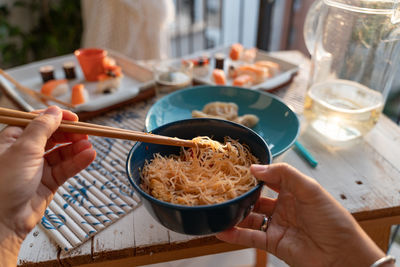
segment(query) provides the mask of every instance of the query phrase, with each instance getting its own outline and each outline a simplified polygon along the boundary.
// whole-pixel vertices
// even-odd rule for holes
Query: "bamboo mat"
[[[95,161],[87,168],[74,177],[70,178],[64,185],[59,188],[39,224],[55,242],[65,251],[69,251],[79,246],[96,234],[138,207],[140,201],[134,192],[127,178],[125,170],[125,163],[128,153],[135,142],[90,136],[89,138],[97,154]],[[144,121],[147,110],[151,105],[145,101],[133,106],[129,106],[110,112],[106,115],[97,117],[89,122],[98,124],[140,131],[144,130]]]

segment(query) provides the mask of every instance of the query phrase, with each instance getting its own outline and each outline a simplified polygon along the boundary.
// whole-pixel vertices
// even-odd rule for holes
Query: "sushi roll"
[[[75,105],[79,105],[84,103],[88,100],[88,96],[89,96],[87,91],[83,84],[77,84],[72,87],[71,102],[71,104]]]
[[[39,68],[39,72],[40,72],[43,83],[46,83],[48,81],[53,80],[55,79],[54,74],[54,67],[50,65],[46,65]]]
[[[60,96],[68,92],[69,88],[68,84],[66,79],[62,79],[60,80],[52,80],[48,81],[44,84],[43,85],[41,89],[41,93],[48,96],[53,96],[55,97]]]
[[[213,79],[215,83],[215,84],[220,85],[225,85],[226,83],[226,79],[224,71],[219,69],[214,69],[212,75]]]
[[[223,53],[217,53],[214,55],[215,61],[215,68],[218,69],[224,70],[224,66],[225,56]]]
[[[63,68],[66,80],[67,79],[74,79],[76,78],[75,67],[75,63],[71,61],[67,62],[66,61],[63,65]]]

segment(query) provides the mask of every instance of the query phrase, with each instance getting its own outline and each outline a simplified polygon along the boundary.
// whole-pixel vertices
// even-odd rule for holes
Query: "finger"
[[[96,150],[90,148],[83,151],[76,155],[72,158],[54,167],[53,168],[52,174],[58,185],[63,184],[66,180],[75,175],[84,169],[95,159],[96,155]],[[55,187],[54,191],[58,189]]]
[[[78,121],[79,119],[79,117],[74,113],[71,111],[62,109],[62,119],[65,120],[74,121]],[[45,110],[43,109],[39,109],[41,110],[37,110],[30,112],[36,114],[40,114],[44,112]]]
[[[263,222],[265,215],[254,213],[250,213],[244,220],[240,222],[237,226],[241,228],[246,228],[250,229],[259,230]]]
[[[75,142],[81,140],[88,139],[88,137],[86,134],[66,133],[60,131],[56,131],[51,137],[51,141],[56,144],[62,143]],[[78,116],[74,113],[68,110],[62,110],[62,118],[63,120],[74,121],[78,121]],[[50,148],[45,147],[49,150]],[[49,147],[51,146],[50,144]]]
[[[57,131],[51,136],[50,140],[54,143],[63,143],[76,142],[76,141],[88,139],[88,136],[85,134],[68,133],[60,132],[62,131]]]
[[[63,110],[62,114],[63,114],[62,120],[63,118],[63,120],[74,121],[78,121],[79,119],[78,115],[74,113],[71,111],[67,110]]]
[[[257,201],[254,207],[253,212],[264,214],[268,216],[271,216],[275,208],[277,200],[275,199],[260,197]]]
[[[292,193],[296,197],[300,199],[308,199],[314,192],[319,192],[322,188],[316,181],[300,172],[293,167],[285,163],[275,163],[277,164],[265,165],[252,165],[251,170],[252,174],[257,178],[265,182],[267,186],[271,187],[278,191],[285,190]]]
[[[73,143],[82,140],[88,140],[88,135],[84,134],[80,134],[66,133],[56,131],[52,136],[47,142],[45,149],[45,151],[47,151],[51,149],[57,144]]]
[[[79,153],[84,150],[92,147],[91,143],[87,140],[83,140],[67,145],[61,146],[56,149],[53,150],[45,155],[47,162],[51,167],[56,165],[62,163],[62,161],[72,158],[75,155]]]
[[[5,150],[10,146],[19,138],[23,131],[23,128],[19,127],[9,126],[5,128],[0,132],[0,147],[1,145],[0,152],[6,151]]]
[[[217,234],[216,237],[221,240],[230,243],[235,244],[262,249],[266,250],[267,246],[267,234],[262,231],[243,228],[235,227],[225,231]]]
[[[5,151],[13,145],[23,132],[23,128],[19,127],[9,126],[5,128],[0,132],[0,154],[4,153]]]
[[[30,122],[21,135],[15,143],[16,144],[20,144],[27,147],[31,146],[35,146],[42,147],[44,150],[47,141],[50,137],[55,131],[58,127],[61,121],[61,111],[57,106],[52,106],[48,108],[43,113]]]
[[[92,149],[90,144],[87,140],[83,140],[76,143],[71,144],[61,147],[55,149],[53,153],[59,153],[59,155],[65,155],[58,158],[61,159],[57,162],[53,162],[53,166],[48,166],[47,167],[45,174],[41,182],[46,185],[52,192],[55,192],[59,186],[63,184],[67,179],[75,175],[88,166],[96,157],[96,153],[94,149]],[[68,150],[74,153],[66,152],[61,152],[56,150]],[[46,160],[49,165],[48,161],[48,157],[46,155]]]
[[[88,139],[88,136],[84,134],[65,133],[63,132],[58,131],[53,134],[51,138],[54,143],[63,143],[72,142],[84,139]],[[79,118],[76,114],[71,111],[67,110],[62,110],[62,120],[74,121],[78,121],[80,119]],[[39,114],[44,112],[43,108],[42,110],[38,110],[32,111],[32,113]]]
[[[57,143],[53,142],[50,138],[46,144],[45,149],[45,151],[51,150],[54,146],[56,146]]]

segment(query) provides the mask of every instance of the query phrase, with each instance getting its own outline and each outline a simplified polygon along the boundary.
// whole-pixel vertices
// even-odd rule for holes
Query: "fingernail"
[[[267,165],[266,165],[255,164],[251,165],[251,170],[255,172],[259,172],[264,171],[267,167]]]
[[[44,112],[44,114],[48,114],[50,115],[57,116],[59,115],[61,111],[60,108],[59,108],[55,106],[50,106],[52,107],[48,107]]]

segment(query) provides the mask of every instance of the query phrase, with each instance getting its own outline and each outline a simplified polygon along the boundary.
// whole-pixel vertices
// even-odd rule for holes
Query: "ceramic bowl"
[[[239,110],[239,115],[248,114],[254,114],[260,119],[257,125],[252,129],[260,135],[268,144],[270,148],[272,156],[276,157],[291,147],[294,143],[299,133],[300,127],[300,122],[296,114],[281,99],[274,95],[265,92],[230,86],[198,86],[177,91],[166,96],[157,101],[150,109],[146,117],[145,125],[148,132],[160,126],[170,122],[192,118],[192,110],[202,110],[205,104],[216,101],[237,103]]]
[[[191,235],[203,235],[216,233],[229,229],[241,221],[249,214],[260,194],[263,184],[262,182],[247,192],[238,197],[228,201],[212,205],[190,206],[179,205],[166,202],[157,199],[142,190],[140,186],[141,180],[140,171],[146,161],[153,158],[154,153],[161,153],[162,155],[179,154],[180,148],[178,147],[138,142],[133,147],[129,153],[127,159],[126,167],[128,178],[134,189],[142,200],[145,207],[155,220],[170,230],[180,233]],[[270,164],[272,157],[270,151],[266,142],[259,135],[249,128],[228,121],[215,119],[187,119],[166,124],[153,130],[152,133],[162,135],[187,139],[191,139],[198,136],[207,136],[211,137],[215,140],[222,141],[225,136],[229,136],[234,139],[249,146],[251,153],[256,156],[261,164]]]

